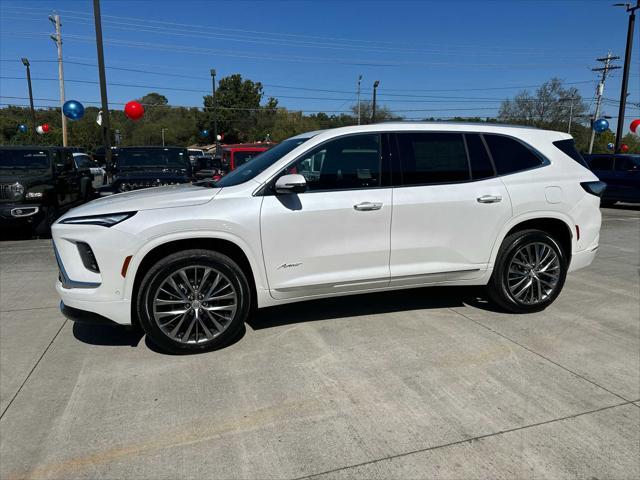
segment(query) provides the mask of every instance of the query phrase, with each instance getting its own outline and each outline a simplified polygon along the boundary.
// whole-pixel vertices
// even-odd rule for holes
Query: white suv
[[[155,343],[171,351],[200,351],[222,346],[234,336],[253,309],[315,298],[433,285],[486,285],[489,297],[508,312],[532,312],[546,308],[560,294],[567,272],[590,265],[598,247],[600,224],[599,197],[605,186],[585,166],[569,134],[526,128],[477,124],[389,123],[308,133],[285,140],[218,181],[147,189],[99,199],[68,212],[53,227],[54,248],[60,271],[58,286],[63,314],[76,321],[140,324]]]

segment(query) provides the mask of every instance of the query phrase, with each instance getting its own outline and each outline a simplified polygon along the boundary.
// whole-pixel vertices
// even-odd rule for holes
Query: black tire
[[[514,313],[530,313],[543,310],[551,304],[557,298],[565,282],[568,266],[568,256],[557,240],[544,231],[530,229],[516,232],[505,238],[501,246],[497,257],[492,276],[487,286],[487,294],[492,301],[504,310]],[[553,288],[546,286],[546,281],[550,281],[549,273],[535,271],[535,268],[528,268],[535,273],[526,273],[528,269],[513,263],[515,257],[521,253],[523,248],[534,244],[541,248],[547,247],[557,256],[557,264],[554,260],[553,269],[558,278],[553,282]],[[520,279],[524,279],[527,275],[534,275],[533,279],[524,280],[525,285],[530,282],[543,288],[548,288],[548,292],[543,290],[539,301],[527,301],[527,292],[523,298],[518,298],[519,291],[522,287],[517,283]],[[510,267],[522,269],[514,275],[512,270],[510,278]],[[531,297],[539,294],[540,290],[536,288]],[[537,275],[545,280],[544,284],[539,281]]]
[[[59,211],[56,205],[53,205],[43,207],[43,217],[41,221],[35,226],[34,232],[36,236],[41,237],[45,237],[47,238],[51,236],[51,227],[56,220],[59,216]]]
[[[173,353],[195,353],[213,350],[226,346],[240,331],[251,309],[251,291],[245,275],[237,263],[225,255],[210,250],[194,249],[172,254],[158,261],[145,275],[140,285],[136,306],[140,324],[153,343],[163,350]],[[206,267],[229,283],[229,289],[234,289],[236,306],[232,318],[223,322],[224,329],[216,335],[209,316],[207,333],[215,333],[213,339],[198,340],[198,328],[204,333],[202,323],[207,313],[203,311],[205,304],[198,301],[198,308],[193,307],[197,301],[176,308],[185,309],[189,305],[188,309],[191,314],[186,316],[183,322],[187,329],[197,310],[202,316],[194,322],[196,330],[178,332],[177,336],[182,334],[182,338],[178,339],[173,338],[163,330],[156,319],[157,311],[154,315],[154,300],[164,282],[177,272],[194,267]],[[198,280],[196,275],[196,287],[205,288],[213,284],[211,278],[204,281],[200,278],[202,285],[197,285]],[[179,317],[164,324],[165,328],[172,328],[180,322]],[[184,284],[177,284],[184,293],[189,293]],[[195,334],[194,342],[188,341]],[[185,333],[189,338],[183,340]],[[174,322],[171,327],[166,326]]]

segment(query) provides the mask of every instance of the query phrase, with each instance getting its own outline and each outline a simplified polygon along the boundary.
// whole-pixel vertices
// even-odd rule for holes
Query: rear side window
[[[448,133],[397,133],[402,171],[402,184],[407,185],[414,185],[440,183],[449,183],[470,180],[469,166],[462,134]]]
[[[592,170],[613,170],[614,157],[610,156],[605,156],[601,157],[592,157],[591,163],[590,165]]]
[[[588,168],[588,166],[582,156],[577,149],[575,145],[575,141],[572,139],[567,139],[553,142],[554,147],[555,146],[564,153],[580,164]]]
[[[467,145],[472,174],[472,179],[477,180],[487,178],[494,176],[494,170],[490,158],[483,142],[479,134],[465,134],[465,138]]]
[[[489,135],[485,134],[484,137],[487,143],[493,159],[498,174],[503,175],[521,171],[537,167],[542,165],[542,160],[528,148],[523,144],[513,138],[497,135]]]

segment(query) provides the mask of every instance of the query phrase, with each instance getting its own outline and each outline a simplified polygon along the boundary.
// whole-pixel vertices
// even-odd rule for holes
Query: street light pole
[[[166,146],[165,145],[165,137],[164,133],[167,128],[161,128],[162,143],[162,147]]]
[[[101,23],[100,0],[93,0],[94,18],[95,27],[99,75],[101,99],[102,117],[102,130],[103,142],[105,150],[105,161],[107,169],[107,176],[111,179],[112,165],[111,139],[110,137],[110,118],[108,105],[103,45],[103,41]]]
[[[622,140],[627,96],[628,83],[631,60],[635,19],[635,11],[640,8],[640,0],[637,0],[635,7],[631,7],[631,3],[620,4],[616,4],[613,6],[624,6],[630,14],[629,18],[625,54],[620,102],[614,152],[619,153]]]
[[[379,85],[379,80],[376,80],[373,85],[373,91],[372,112],[372,123],[375,123],[376,107],[376,103],[377,89]]]
[[[217,115],[216,92],[216,84],[215,80],[216,74],[216,70],[211,68],[210,72],[212,79],[212,98],[213,120],[213,130],[215,143],[215,147],[216,155],[219,155],[220,151],[219,150],[219,145],[217,123]]]
[[[30,106],[32,125],[32,130],[31,134],[34,145],[36,142],[36,118],[33,100],[32,87],[31,77],[30,72],[30,64],[27,58],[22,58],[22,63],[26,68],[26,72],[28,87]]]
[[[361,123],[361,104],[360,99],[361,85],[361,81],[363,77],[364,76],[360,75],[358,76],[357,87],[357,124],[360,125]]]

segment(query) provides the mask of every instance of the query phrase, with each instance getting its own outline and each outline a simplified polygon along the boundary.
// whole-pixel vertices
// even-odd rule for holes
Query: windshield
[[[186,151],[181,149],[156,148],[144,149],[125,149],[120,150],[118,155],[117,162],[118,167],[145,167],[168,168],[186,168],[187,162]]]
[[[303,138],[295,138],[286,140],[274,147],[256,156],[250,161],[235,169],[216,183],[216,187],[224,187],[238,185],[252,179],[265,170],[291,151],[311,138],[310,136]]]
[[[87,155],[77,155],[79,156],[74,156],[74,158],[77,168],[82,169],[91,168],[95,166],[91,160]]]
[[[48,151],[34,150],[6,150],[2,149],[0,152],[0,168],[5,169],[13,169],[17,168],[26,169],[47,169],[50,165]]]

